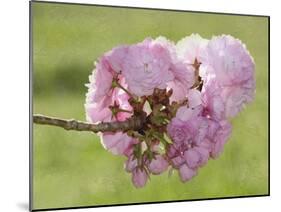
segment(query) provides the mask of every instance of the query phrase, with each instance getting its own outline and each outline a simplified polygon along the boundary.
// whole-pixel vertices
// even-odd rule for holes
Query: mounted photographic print
[[[116,205],[140,204],[241,197],[269,196],[269,17],[265,16],[197,12],[66,3],[56,3],[31,1],[30,6],[30,74],[31,105],[30,118],[30,210],[62,209]]]

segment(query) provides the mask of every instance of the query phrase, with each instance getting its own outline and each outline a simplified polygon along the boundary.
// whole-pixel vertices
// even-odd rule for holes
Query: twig
[[[136,130],[136,131],[141,129],[144,123],[145,119],[145,117],[133,117],[125,121],[119,122],[104,122],[96,124],[93,124],[76,120],[72,119],[66,120],[68,119],[63,119],[36,114],[34,115],[33,116],[33,122],[36,124],[48,125],[60,127],[65,129],[66,130],[84,131],[99,132],[112,132],[121,131]]]
[[[197,59],[196,57],[193,65],[192,63],[193,68],[194,66],[195,72],[195,82],[193,86],[192,85],[191,89],[195,88],[199,90],[200,92],[202,89],[203,82],[200,76],[199,75],[199,69],[201,64]]]

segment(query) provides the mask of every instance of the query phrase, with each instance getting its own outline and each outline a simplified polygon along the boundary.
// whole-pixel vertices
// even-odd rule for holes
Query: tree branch
[[[114,122],[104,122],[97,124],[93,124],[76,120],[72,119],[66,120],[68,119],[64,119],[46,116],[38,114],[34,114],[36,115],[33,115],[33,122],[36,124],[48,125],[60,127],[65,129],[66,130],[84,131],[99,132],[110,132],[123,131],[134,130],[136,131],[141,130],[145,121],[145,117],[133,117],[125,121],[119,122],[118,121]]]

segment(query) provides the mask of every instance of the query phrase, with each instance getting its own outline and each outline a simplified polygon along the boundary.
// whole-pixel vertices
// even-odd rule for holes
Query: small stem
[[[131,113],[133,112],[128,110],[122,109],[118,109],[118,113],[119,112]]]
[[[192,85],[191,89],[196,88],[197,90],[201,91],[202,87],[202,80],[200,76],[199,75],[199,69],[201,64],[197,59],[196,57],[195,60],[193,64],[190,64],[194,67],[195,71],[195,82],[193,86]]]
[[[138,102],[137,98],[129,91],[118,82],[118,75],[121,73],[118,73],[115,77],[114,76],[111,84],[111,86],[114,90],[114,88],[119,88],[121,89],[127,94],[136,102]]]
[[[134,95],[132,94],[124,87],[117,81],[116,82],[116,86],[123,90],[125,92],[136,101],[137,101]]]
[[[136,131],[128,131],[127,134],[132,137],[136,138],[140,138],[139,139],[144,137],[142,136],[144,135],[142,135]]]

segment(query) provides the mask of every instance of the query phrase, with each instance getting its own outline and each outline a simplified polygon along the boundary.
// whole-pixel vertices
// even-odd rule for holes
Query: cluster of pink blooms
[[[178,171],[180,179],[185,183],[196,175],[199,168],[205,165],[210,158],[217,158],[223,150],[225,144],[230,136],[232,128],[229,119],[237,115],[246,104],[252,101],[255,91],[255,80],[254,75],[255,67],[253,59],[243,43],[229,35],[215,36],[209,40],[202,38],[197,34],[193,34],[175,43],[163,37],[159,37],[155,39],[147,38],[143,42],[131,45],[125,45],[114,48],[100,57],[90,78],[85,105],[87,120],[92,123],[125,121],[135,115],[132,100],[140,101],[154,95],[156,89],[170,91],[169,103],[177,108],[174,114],[170,119],[163,121],[165,129],[160,134],[165,136],[158,139],[159,133],[146,127],[140,134],[144,139],[133,136],[127,132],[108,132],[100,133],[101,140],[104,148],[117,155],[122,155],[126,157],[125,170],[131,174],[133,184],[137,187],[142,187],[146,184],[150,174],[158,175],[166,171],[169,167]],[[143,110],[149,118],[152,110],[149,106],[149,100],[143,106]],[[185,100],[187,104],[182,104]]]

